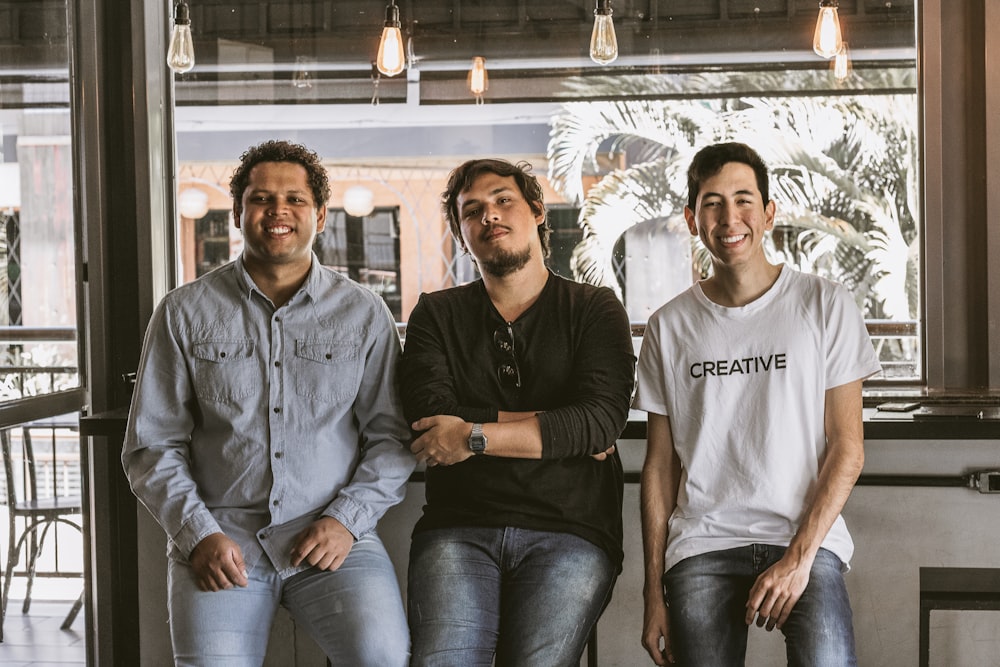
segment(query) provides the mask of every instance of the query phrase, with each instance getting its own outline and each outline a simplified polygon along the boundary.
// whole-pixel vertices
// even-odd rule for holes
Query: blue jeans
[[[297,625],[316,641],[335,667],[402,667],[408,664],[409,635],[398,584],[393,567],[381,541],[373,532],[356,541],[341,567],[331,572],[312,568],[282,580],[265,556],[248,573],[249,585],[216,592],[198,590],[189,564],[168,559],[168,593],[171,635],[176,665],[223,667],[259,666],[263,664],[272,622],[280,604],[289,610]]]
[[[785,551],[784,547],[755,544],[748,546],[702,554],[682,560],[664,574],[663,579],[669,611],[671,641],[679,667],[712,667],[744,665],[747,644],[746,605],[750,590],[758,576],[781,558]],[[856,661],[851,609],[842,573],[842,562],[831,551],[820,548],[812,567],[809,583],[782,629],[785,636],[787,659],[789,667],[856,667]]]
[[[496,654],[496,667],[558,667],[578,664],[590,632],[608,600],[617,574],[614,564],[600,547],[569,533],[544,532],[515,528],[467,528],[425,530],[414,535],[409,563],[408,604],[413,646],[412,667],[490,667]]]

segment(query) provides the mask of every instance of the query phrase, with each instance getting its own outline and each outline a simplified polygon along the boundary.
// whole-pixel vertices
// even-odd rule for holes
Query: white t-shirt
[[[833,282],[783,266],[777,282],[762,296],[744,307],[723,307],[709,300],[697,283],[652,314],[644,336],[637,369],[638,380],[634,408],[669,416],[672,436],[682,469],[677,505],[669,521],[665,569],[690,556],[757,543],[787,546],[796,532],[815,485],[826,446],[824,426],[825,390],[867,377],[881,369],[858,308],[848,290]],[[837,555],[847,565],[853,553],[853,542],[840,515],[821,545]]]

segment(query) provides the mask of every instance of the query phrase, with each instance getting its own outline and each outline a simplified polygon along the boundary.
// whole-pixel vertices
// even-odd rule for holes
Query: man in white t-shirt
[[[643,645],[658,666],[676,662],[688,667],[744,664],[749,625],[780,630],[785,634],[789,665],[815,667],[856,666],[851,610],[843,577],[854,547],[840,513],[864,465],[861,381],[881,369],[851,293],[836,283],[769,262],[763,248],[764,234],[773,228],[775,205],[768,195],[768,169],[759,155],[745,144],[723,143],[701,149],[688,170],[689,200],[684,213],[691,233],[699,237],[712,256],[713,274],[661,307],[649,320],[640,354],[635,408],[648,411],[648,445],[642,476],[642,517],[645,566]]]

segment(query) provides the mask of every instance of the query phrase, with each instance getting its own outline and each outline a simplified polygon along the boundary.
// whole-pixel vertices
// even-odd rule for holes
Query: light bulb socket
[[[182,0],[174,5],[173,19],[174,25],[190,25],[191,22],[190,17],[190,12],[188,4]]]
[[[386,6],[384,27],[393,28],[400,28],[401,26],[399,8],[394,2]]]
[[[596,0],[596,4],[594,12],[595,15],[602,15],[609,16],[613,14],[613,11],[610,5],[610,0]]]
[[[839,5],[838,0],[820,0],[819,5],[820,8],[838,8]]]

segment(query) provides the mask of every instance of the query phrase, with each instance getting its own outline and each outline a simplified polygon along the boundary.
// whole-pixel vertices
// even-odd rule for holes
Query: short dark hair
[[[703,182],[715,175],[728,163],[741,163],[750,166],[755,173],[757,185],[765,205],[770,201],[769,190],[768,168],[758,153],[746,144],[735,142],[728,142],[711,145],[701,149],[693,158],[687,173],[688,187],[688,207],[693,211]]]
[[[551,253],[550,243],[551,227],[548,220],[543,198],[543,190],[537,179],[531,172],[532,167],[529,163],[522,161],[515,164],[502,159],[474,159],[465,162],[450,173],[446,188],[442,195],[442,209],[454,237],[464,249],[465,245],[461,235],[460,216],[457,207],[458,196],[469,188],[478,177],[485,173],[492,173],[502,177],[513,177],[522,195],[527,201],[533,212],[545,216],[542,224],[537,226],[543,258],[548,258]]]
[[[249,183],[250,172],[257,164],[265,162],[286,162],[299,164],[304,167],[317,210],[325,208],[331,196],[328,174],[319,157],[315,152],[301,145],[281,140],[270,140],[249,148],[240,156],[240,163],[234,171],[230,181],[230,193],[233,199],[236,214],[242,213],[242,196]]]

